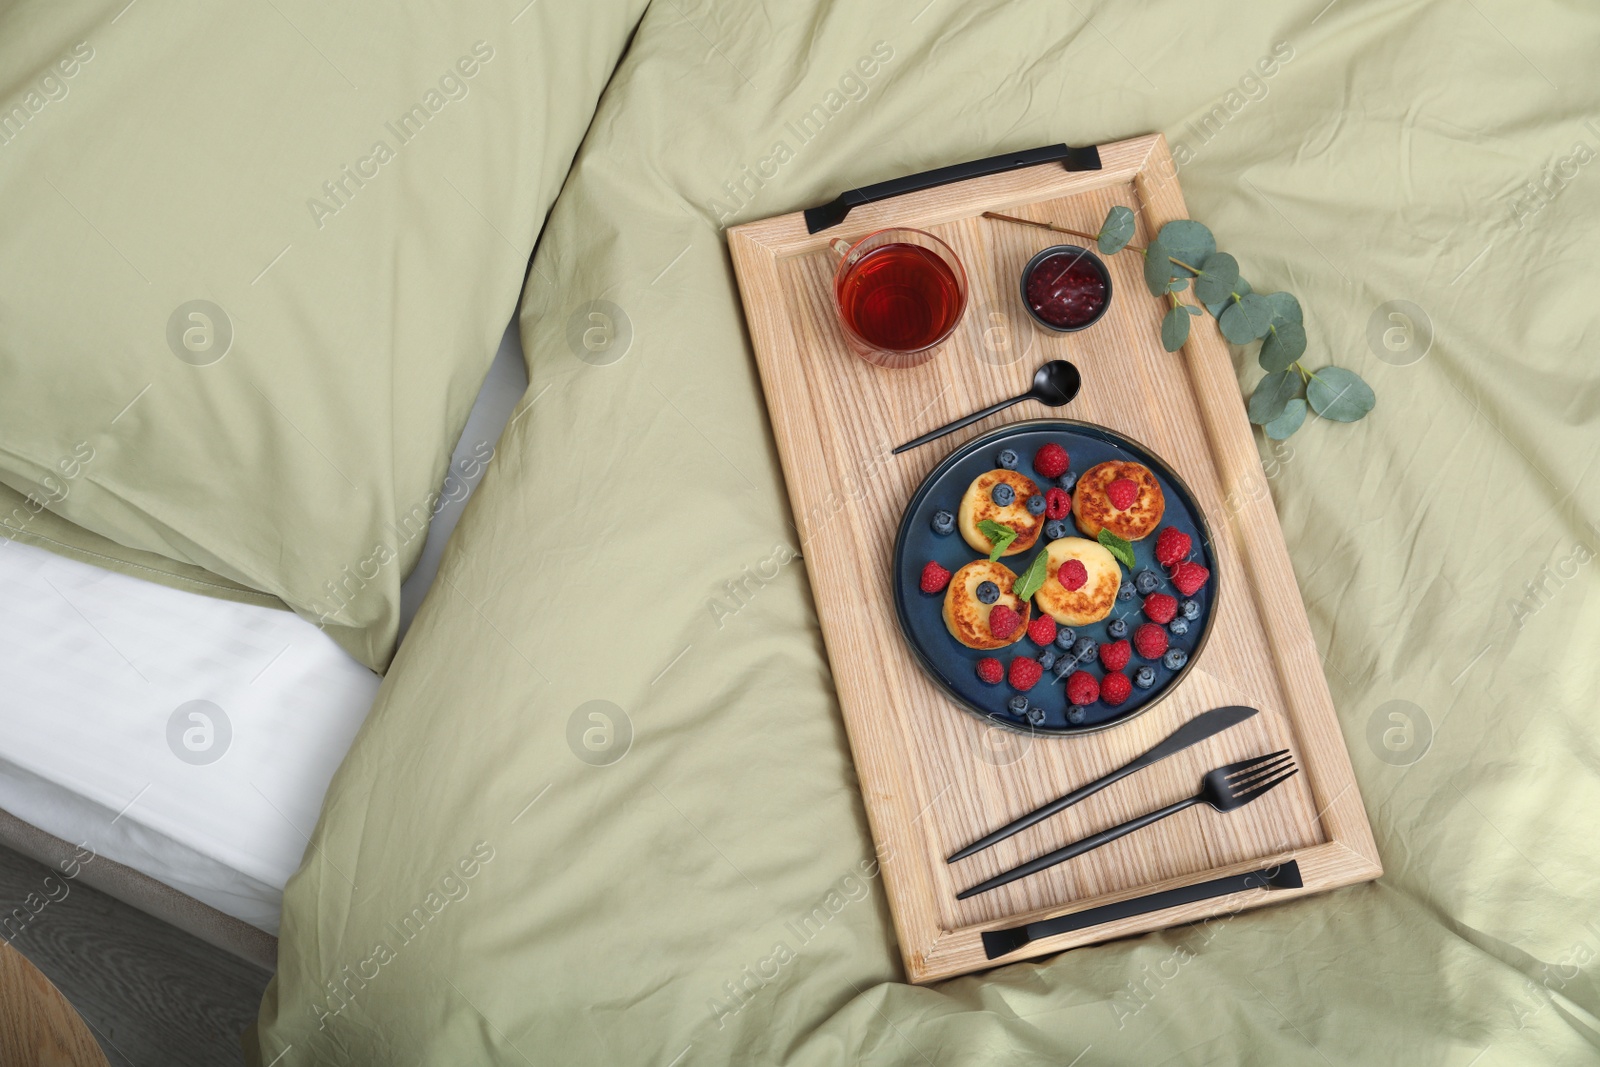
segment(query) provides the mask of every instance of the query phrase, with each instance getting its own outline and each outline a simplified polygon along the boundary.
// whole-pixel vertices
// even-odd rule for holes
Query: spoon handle
[[[892,454],[899,454],[920,446],[953,432],[1030,398],[1031,394],[1026,393],[1012,398],[1006,399],[940,427],[895,448]]]

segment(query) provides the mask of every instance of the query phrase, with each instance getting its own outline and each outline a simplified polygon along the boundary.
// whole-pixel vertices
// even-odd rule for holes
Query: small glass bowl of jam
[[[1023,302],[1032,317],[1043,326],[1056,332],[1073,332],[1087,328],[1103,317],[1110,304],[1112,287],[1109,271],[1097,255],[1079,246],[1063,244],[1044,249],[1033,257],[1022,272],[1021,291]]]

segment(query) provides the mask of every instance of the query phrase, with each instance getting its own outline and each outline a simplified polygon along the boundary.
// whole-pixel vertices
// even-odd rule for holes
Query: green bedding
[[[297,0],[241,5],[48,0],[0,5],[0,534],[186,589],[289,606],[314,621],[366,665],[382,670],[394,650],[401,582],[421,552],[448,460],[519,295],[532,245],[644,0],[567,4],[403,3],[334,6]]]
[[[1600,209],[1600,84],[1592,75],[1600,16],[1576,5],[1307,3],[1096,5],[1047,2],[749,3],[652,4],[610,86],[550,222],[524,295],[522,326],[531,384],[356,745],[333,783],[304,865],[286,892],[279,962],[250,1051],[275,1064],[1456,1064],[1580,1063],[1600,1058],[1597,804],[1600,499],[1595,302],[1590,296]],[[1377,411],[1355,426],[1315,422],[1264,456],[1259,490],[1274,498],[1387,871],[1378,883],[919,988],[904,983],[720,228],[822,201],[843,188],[1008,149],[1114,140],[1157,129],[1171,140],[1189,203],[1260,287],[1298,291],[1313,340],[1307,362],[1349,365],[1377,389]],[[1241,396],[1261,373],[1239,353]]]

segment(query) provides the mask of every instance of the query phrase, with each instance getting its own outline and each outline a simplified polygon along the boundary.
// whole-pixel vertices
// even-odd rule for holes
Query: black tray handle
[[[1164,910],[1181,905],[1256,889],[1271,890],[1301,888],[1303,884],[1297,861],[1290,860],[1274,867],[1146,895],[1005,930],[987,931],[982,934],[986,957],[991,960],[1016,951],[1033,941],[1141,914]]]
[[[828,204],[804,210],[808,233],[814,234],[841,223],[852,208],[912,192],[1025,167],[1060,161],[1067,171],[1100,170],[1101,164],[1097,146],[1073,147],[1063,144],[1057,144],[1026,151],[1006,154],[944,167],[847,191]]]

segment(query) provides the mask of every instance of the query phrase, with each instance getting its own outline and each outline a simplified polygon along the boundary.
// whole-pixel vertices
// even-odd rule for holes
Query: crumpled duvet
[[[1600,799],[1594,693],[1600,689],[1595,321],[1600,85],[1591,75],[1600,15],[1579,7],[1428,3],[1063,4],[1040,2],[849,4],[652,4],[600,106],[529,273],[521,322],[531,381],[366,727],[337,778],[285,907],[278,974],[260,1013],[257,1062],[361,1064],[1475,1064],[1580,1063],[1597,1059],[1600,844],[1588,825]],[[720,229],[826,200],[842,189],[1004,150],[1115,140],[1153,130],[1168,135],[1188,200],[1261,289],[1293,288],[1306,308],[1310,366],[1333,361],[1359,371],[1378,392],[1377,410],[1354,426],[1313,421],[1285,444],[1262,442],[1263,479],[1278,511],[1387,872],[1380,882],[922,987],[905,985]],[[1241,397],[1262,373],[1239,352]]]

